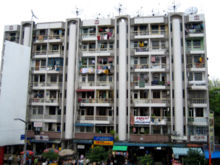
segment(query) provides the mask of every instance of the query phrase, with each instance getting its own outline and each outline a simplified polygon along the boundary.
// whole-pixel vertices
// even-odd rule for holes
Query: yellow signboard
[[[94,139],[94,145],[109,145],[107,146],[111,145],[112,146],[113,145],[113,141],[95,141]]]

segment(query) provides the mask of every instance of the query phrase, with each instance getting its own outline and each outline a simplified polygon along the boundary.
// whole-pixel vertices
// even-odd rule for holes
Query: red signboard
[[[0,165],[3,165],[4,155],[4,147],[0,147]]]

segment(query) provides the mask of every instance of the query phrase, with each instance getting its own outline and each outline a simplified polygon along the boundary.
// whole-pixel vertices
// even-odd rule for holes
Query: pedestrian
[[[20,165],[21,164],[21,160],[20,155],[17,155],[17,164]]]
[[[37,165],[38,164],[38,160],[37,156],[34,160],[34,165]]]
[[[13,155],[10,155],[8,159],[8,164],[11,165],[13,160]]]

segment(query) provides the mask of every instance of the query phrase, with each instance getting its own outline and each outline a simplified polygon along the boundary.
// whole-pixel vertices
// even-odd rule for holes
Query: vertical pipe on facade
[[[175,130],[179,136],[183,136],[183,93],[182,86],[183,88],[182,79],[182,64],[181,45],[180,26],[180,18],[174,16],[172,20],[173,39],[173,56],[174,74],[174,97],[175,117]]]
[[[126,140],[126,111],[127,107],[126,100],[126,78],[126,40],[126,23],[124,19],[121,19],[119,23],[119,104],[118,102],[119,106],[119,140],[124,141],[122,140]]]
[[[128,17],[128,70],[127,68],[128,72],[127,74],[128,76],[128,118],[127,116],[128,120],[127,119],[128,123],[127,121],[128,125],[127,129],[128,135],[128,141],[130,138],[130,118],[131,114],[130,116],[131,110],[131,105],[130,107],[131,103],[131,87],[130,89],[131,83],[131,74],[130,69],[131,71],[131,66],[130,51],[130,17]]]
[[[171,49],[172,51],[171,42],[171,26],[170,28],[171,23],[170,16],[168,18],[168,36],[170,36],[169,39],[169,61],[170,67],[169,65],[170,69],[170,82],[172,82],[173,78],[172,71],[173,73],[172,60],[172,53]],[[172,134],[174,129],[173,128],[173,83],[170,83],[170,109],[171,125],[171,134]]]
[[[30,43],[31,39],[31,35],[30,37],[31,33],[31,27],[29,26],[25,26],[24,29],[24,34],[23,45],[28,46],[30,46],[31,42]]]
[[[74,92],[75,72],[75,59],[76,53],[75,55],[76,49],[76,29],[77,31],[76,23],[75,25],[72,21],[69,25],[69,42],[68,59],[68,63],[67,74],[68,72],[67,81],[67,87],[66,106],[66,123],[65,138],[67,139],[71,139],[73,136],[73,123],[74,99]]]
[[[185,18],[186,17],[182,16],[182,21],[183,19],[182,26],[182,34],[183,40],[182,38],[183,44],[183,50],[184,66],[184,85],[185,91],[184,89],[184,94],[185,98],[184,96],[185,112],[185,128],[186,136],[188,136],[188,105],[187,107],[188,103],[188,93],[187,88],[188,90],[187,86],[188,87],[187,81],[188,83],[187,72],[186,66],[187,64],[186,54],[185,39]]]

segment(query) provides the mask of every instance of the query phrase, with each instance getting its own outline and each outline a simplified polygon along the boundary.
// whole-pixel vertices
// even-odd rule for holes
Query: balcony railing
[[[58,35],[52,34],[54,35],[49,35],[49,39],[62,39],[63,37],[63,35]]]
[[[32,67],[32,70],[35,71],[62,71],[63,67],[62,66],[58,66],[57,65],[53,66],[46,66],[48,67],[44,66],[38,66]]]
[[[108,98],[80,98],[77,100],[81,103],[112,103],[113,100]]]
[[[157,46],[153,47],[143,46],[145,47],[134,47],[132,48],[136,51],[134,52],[149,52],[154,51],[152,52],[166,51],[167,49],[168,48],[155,47]]]
[[[144,99],[140,98],[142,99],[133,99],[133,102],[137,104],[140,103],[151,103],[155,104],[160,103],[169,103],[170,100],[168,99]]]
[[[205,67],[205,63],[196,63],[192,64],[187,64],[187,68],[204,68]]]
[[[76,119],[81,120],[89,120],[104,121],[112,121],[112,116],[92,116],[89,115],[85,116],[78,116],[78,118]]]
[[[59,101],[59,99],[57,98],[33,98],[30,100],[34,103],[58,103]]]
[[[62,56],[63,52],[62,50],[61,50],[48,50],[48,54],[61,54]]]
[[[189,117],[188,120],[189,123],[202,123],[206,124],[207,122],[207,118],[205,117]]]
[[[134,35],[138,36],[147,35],[161,35],[166,34],[166,31],[164,30],[150,30],[152,31],[146,30],[145,31],[143,30],[139,31],[135,31],[134,32],[133,31]]]
[[[191,98],[190,100],[189,98],[189,103],[192,104],[206,104],[207,103],[207,99],[203,98]]]
[[[47,51],[45,50],[36,50],[32,52],[34,53],[32,54],[37,55],[46,55]]]

